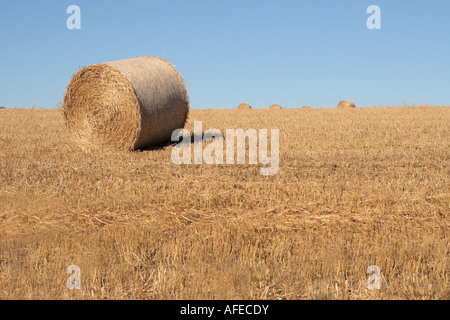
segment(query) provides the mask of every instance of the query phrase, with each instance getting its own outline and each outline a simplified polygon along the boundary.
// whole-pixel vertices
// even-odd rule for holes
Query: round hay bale
[[[313,108],[309,106],[303,106],[302,109],[306,110],[310,110]]]
[[[146,56],[129,59],[121,60],[90,66],[82,69],[75,74],[68,85],[64,100],[63,112],[67,126],[77,142],[85,149],[97,149],[132,150],[144,148],[151,145],[170,141],[172,133],[176,129],[184,127],[189,110],[189,104],[187,92],[182,78],[171,64],[160,58],[152,56]]]
[[[353,101],[343,100],[345,101],[340,101],[337,107],[337,108],[341,109],[345,109],[356,108],[356,106],[354,102]]]
[[[242,103],[238,106],[238,110],[249,110],[253,108],[248,104],[244,103]]]
[[[277,104],[274,104],[270,106],[270,109],[273,110],[281,110],[282,108],[281,106]]]

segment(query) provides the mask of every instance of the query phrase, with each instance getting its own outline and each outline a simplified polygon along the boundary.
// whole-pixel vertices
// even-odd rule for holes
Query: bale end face
[[[65,120],[70,132],[80,146],[84,149],[102,149],[115,145],[115,149],[132,150],[139,135],[141,122],[140,105],[133,88],[123,75],[114,68],[101,64],[87,67],[79,71],[73,76],[65,94],[63,110]]]

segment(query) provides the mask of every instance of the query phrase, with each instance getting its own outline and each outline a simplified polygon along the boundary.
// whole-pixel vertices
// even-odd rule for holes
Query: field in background
[[[254,128],[280,128],[280,168],[277,175],[266,177],[259,174],[259,165],[174,165],[171,161],[172,146],[140,152],[85,154],[72,142],[64,125],[61,110],[0,110],[0,299],[449,299],[450,173],[450,108],[426,107],[417,108],[399,107],[346,110],[327,109],[307,110],[192,110],[186,127],[192,132],[194,120],[203,120],[203,129]],[[381,290],[368,290],[366,269],[371,265],[379,265],[382,275]],[[81,268],[81,290],[67,290],[67,270],[71,264]]]

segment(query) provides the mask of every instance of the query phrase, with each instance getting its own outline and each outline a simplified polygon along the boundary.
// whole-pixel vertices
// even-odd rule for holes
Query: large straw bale
[[[83,68],[74,75],[69,84],[65,95],[63,111],[67,126],[78,143],[85,149],[92,149],[105,148],[119,150],[131,150],[144,148],[151,145],[169,141],[174,130],[184,127],[189,110],[189,104],[187,92],[182,78],[171,64],[160,58],[152,56],[146,56],[129,59],[114,61]]]
[[[347,109],[356,108],[356,106],[354,102],[353,101],[343,100],[344,101],[340,101],[337,107],[337,108],[342,109]]]
[[[274,104],[270,106],[270,109],[273,110],[281,110],[282,108],[281,106],[277,104]]]
[[[249,110],[253,108],[249,105],[250,104],[245,103],[240,103],[242,104],[238,105],[238,110]]]

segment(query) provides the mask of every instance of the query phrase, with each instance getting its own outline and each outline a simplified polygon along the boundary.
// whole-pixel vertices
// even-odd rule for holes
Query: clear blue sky
[[[450,105],[450,0],[419,1],[415,0],[277,0],[159,0],[155,1],[49,0],[0,0],[0,106],[11,107],[19,106],[28,107],[36,106],[52,108],[63,99],[66,87],[74,73],[82,66],[144,55],[158,55],[173,63],[186,81],[192,108],[235,108],[240,102],[246,102],[257,108],[277,103],[289,108],[307,105],[315,107],[335,107],[340,99],[351,99],[362,107],[428,103],[435,105]],[[367,7],[373,4],[381,6],[381,30],[367,30]],[[67,7],[74,4],[81,8],[81,30],[70,30],[66,27]]]

